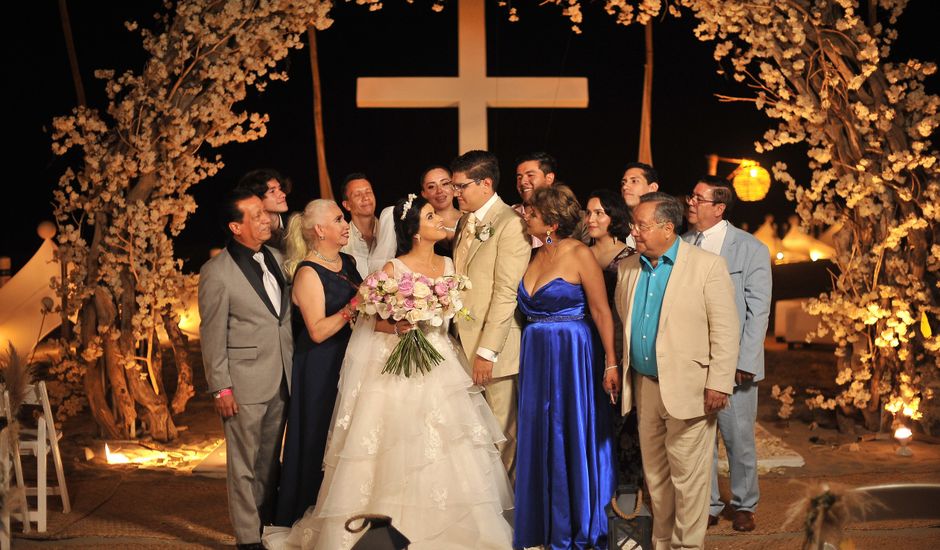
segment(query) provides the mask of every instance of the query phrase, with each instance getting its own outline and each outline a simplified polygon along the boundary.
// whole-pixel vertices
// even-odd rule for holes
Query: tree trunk
[[[193,376],[187,348],[187,339],[180,329],[178,323],[178,317],[173,311],[163,315],[164,326],[172,347],[175,363],[177,367],[177,386],[171,404],[171,412],[175,415],[184,411],[189,399],[194,396]]]
[[[152,349],[150,357],[151,367],[150,365],[151,385],[157,395],[161,395],[166,398],[167,394],[163,377],[163,358],[161,345],[156,329],[152,334]]]
[[[313,84],[315,136],[320,198],[327,199],[333,199],[332,189],[327,166],[325,148],[325,139],[322,116],[322,99],[317,48],[316,39],[316,27],[310,26],[308,30],[309,54],[311,65]]]
[[[103,339],[104,361],[106,368],[107,378],[111,385],[112,402],[116,408],[117,414],[113,422],[119,422],[122,426],[124,437],[133,437],[136,430],[135,426],[137,415],[134,402],[128,391],[124,373],[124,358],[121,353],[119,342],[111,337],[117,315],[111,295],[104,287],[100,286],[95,290],[95,303]]]
[[[645,57],[643,89],[638,156],[637,161],[653,165],[651,146],[651,135],[652,113],[653,67],[654,55],[653,51],[652,20],[645,25]]]
[[[102,381],[102,362],[106,359],[102,357],[95,361],[87,362],[84,377],[84,387],[89,408],[94,418],[106,437],[114,439],[124,439],[127,434],[122,434],[111,411],[106,398],[106,391]],[[96,327],[96,315],[94,302],[87,302],[81,315],[82,323],[82,335],[94,334]]]
[[[145,408],[144,417],[149,427],[151,435],[156,441],[168,441],[176,438],[178,433],[169,412],[166,394],[157,395],[148,379],[150,375],[142,369],[138,360],[133,367],[125,370],[127,385],[134,400]],[[135,282],[131,274],[126,271],[122,275],[122,284],[123,288],[122,305],[120,346],[125,357],[133,357],[136,353],[136,346],[133,340],[132,320],[136,307],[136,301]]]

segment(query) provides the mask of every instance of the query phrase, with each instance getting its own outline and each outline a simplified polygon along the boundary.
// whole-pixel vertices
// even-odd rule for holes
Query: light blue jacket
[[[748,232],[738,229],[729,223],[720,254],[726,261],[735,291],[735,300],[740,326],[740,348],[737,369],[754,374],[754,382],[764,379],[764,345],[768,324],[771,303],[772,281],[769,250],[766,246]],[[691,231],[681,236],[686,242],[693,243],[695,239],[695,231]]]

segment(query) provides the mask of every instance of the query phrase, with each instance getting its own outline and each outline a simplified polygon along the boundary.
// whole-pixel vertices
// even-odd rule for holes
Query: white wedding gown
[[[373,331],[374,321],[361,319],[350,340],[340,377],[338,397],[324,460],[324,478],[315,507],[294,524],[287,541],[289,547],[325,550],[349,549],[361,535],[346,532],[343,526],[349,517],[364,513],[390,515],[393,525],[411,540],[411,549],[511,549],[512,530],[502,513],[512,508],[512,490],[495,445],[504,439],[497,422],[476,385],[472,384],[457,346],[448,333],[448,323],[436,328],[425,328],[427,337],[445,359],[426,374],[415,374],[409,378],[380,372],[398,340],[397,336]],[[396,276],[410,270],[396,258],[393,262]],[[454,272],[452,260],[445,258],[447,275]]]

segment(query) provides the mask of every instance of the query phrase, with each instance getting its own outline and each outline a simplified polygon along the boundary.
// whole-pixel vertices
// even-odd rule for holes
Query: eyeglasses
[[[689,195],[685,196],[685,199],[688,204],[710,203],[713,204],[718,203],[719,201],[707,199],[698,195],[692,194],[694,195]]]
[[[483,180],[479,179],[475,179],[464,183],[458,183],[452,182],[451,185],[453,188],[455,193],[461,193],[468,187],[472,184],[478,184]]]
[[[656,227],[661,227],[669,222],[662,221],[664,222],[656,222],[651,224],[647,224],[639,225],[632,223],[628,224],[629,228],[632,233],[636,233],[640,234],[649,232]]]

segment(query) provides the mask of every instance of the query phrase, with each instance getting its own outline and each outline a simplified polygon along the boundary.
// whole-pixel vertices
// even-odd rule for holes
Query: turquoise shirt
[[[630,338],[630,367],[642,374],[657,377],[658,373],[656,358],[656,341],[663,298],[674,264],[679,244],[678,237],[675,242],[658,261],[655,268],[645,256],[640,256],[641,271],[635,291],[632,314]]]

